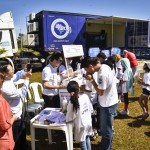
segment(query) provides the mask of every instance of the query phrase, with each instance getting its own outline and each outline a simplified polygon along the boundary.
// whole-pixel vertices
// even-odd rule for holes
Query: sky
[[[26,26],[26,21],[27,15],[28,17],[30,13],[37,13],[41,11],[42,10],[54,11],[67,12],[79,13],[88,14],[100,15],[105,16],[117,16],[133,18],[142,19],[150,19],[150,0],[1,0],[0,3],[0,14],[10,11],[11,11],[14,19],[14,21],[17,37],[19,33],[26,34],[27,31]]]

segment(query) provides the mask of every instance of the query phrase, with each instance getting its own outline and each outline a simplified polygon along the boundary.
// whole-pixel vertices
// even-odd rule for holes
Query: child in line
[[[67,89],[70,94],[70,100],[67,106],[66,122],[68,123],[72,123],[73,127],[74,138],[76,141],[80,141],[80,144],[81,150],[91,150],[91,147],[90,136],[92,132],[92,123],[91,114],[93,110],[92,105],[91,105],[89,97],[85,94],[82,94],[80,91],[80,89],[78,83],[75,81],[70,81],[67,86]]]
[[[118,98],[119,102],[121,102],[122,98],[122,86],[120,81],[122,80],[123,76],[123,68],[121,64],[121,59],[123,58],[119,55],[121,54],[116,54],[114,55],[116,59],[117,76],[118,81],[119,79],[119,83],[117,84]]]
[[[93,107],[92,118],[92,124],[93,132],[91,138],[93,140],[95,140],[98,136],[99,133],[100,135],[100,119],[99,115],[100,111],[99,113],[98,99],[98,95],[95,89],[92,84],[88,80],[84,79],[83,81],[83,85],[81,86],[84,92],[84,93],[88,95],[91,103]],[[98,78],[97,72],[96,71],[93,75],[94,80],[97,82],[97,78]],[[83,78],[86,73],[85,69],[83,68],[82,68]]]
[[[150,95],[150,62],[145,62],[144,67],[143,65],[143,69],[145,72],[143,78],[144,79],[140,78],[138,81],[138,83],[142,85],[142,92],[141,96],[140,96],[138,101],[143,111],[143,114],[138,116],[138,118],[147,119],[149,117],[148,108],[148,99]]]
[[[132,70],[130,66],[130,63],[128,58],[122,58],[121,60],[121,64],[123,68],[123,76],[121,81],[122,87],[122,91],[124,98],[124,108],[121,112],[120,110],[120,115],[129,115],[128,107],[129,103],[128,96],[128,92],[131,91],[132,96],[134,92],[133,85],[133,75]]]
[[[123,75],[122,66],[121,64],[117,66],[117,71],[118,69],[117,74],[117,78],[119,81],[119,83],[117,84],[118,98],[119,102],[121,102],[122,93],[122,89],[121,80],[123,79]]]

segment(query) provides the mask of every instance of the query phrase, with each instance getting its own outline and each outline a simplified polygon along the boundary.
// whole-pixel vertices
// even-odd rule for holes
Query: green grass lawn
[[[115,131],[112,150],[149,150],[150,148],[150,117],[146,120],[145,121],[139,120],[136,119],[136,116],[142,113],[142,111],[137,101],[141,93],[141,86],[136,84],[135,89],[135,96],[133,97],[130,96],[129,112],[130,112],[129,116],[123,117],[117,116],[114,122]],[[57,133],[53,135],[53,143],[49,145],[48,142],[47,130],[41,129],[36,129],[36,150],[49,150],[47,149],[54,150],[67,150],[65,139],[65,136],[63,132],[55,132]],[[101,139],[100,135],[95,141],[91,141],[92,145],[92,150],[99,150],[99,143]],[[41,82],[41,72],[33,73],[33,75],[31,79],[31,82],[36,81]],[[80,146],[78,142],[74,142],[74,150],[80,150]],[[122,110],[123,106],[123,102],[118,104],[118,111]],[[28,128],[27,137],[29,144],[31,139],[29,130]],[[150,108],[150,103],[149,106]]]

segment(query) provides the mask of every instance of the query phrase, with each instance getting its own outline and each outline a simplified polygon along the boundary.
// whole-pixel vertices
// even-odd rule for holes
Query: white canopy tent
[[[104,16],[106,17],[97,18],[93,18],[87,19],[86,23],[89,24],[96,24],[107,25],[111,25],[111,40],[112,38],[111,43],[111,47],[114,47],[114,26],[117,25],[121,25],[125,27],[126,28],[127,23],[134,23],[134,31],[135,29],[136,31],[136,26],[135,24],[138,22],[150,22],[150,20],[143,19],[129,18],[114,16],[107,16],[109,17]],[[134,49],[134,45],[133,43],[133,47]],[[133,36],[135,36],[134,33]],[[147,37],[149,38],[149,36]],[[149,39],[147,40],[149,41]]]

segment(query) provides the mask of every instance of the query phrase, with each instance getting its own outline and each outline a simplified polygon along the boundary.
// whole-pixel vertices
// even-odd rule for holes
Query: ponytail
[[[78,97],[79,91],[79,86],[77,82],[75,81],[70,81],[68,84],[67,89],[71,96],[70,95],[70,100],[73,105],[73,111],[76,111],[76,113],[79,107],[79,100],[78,102],[79,95]]]

